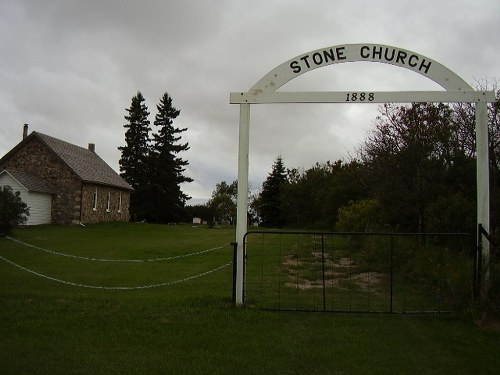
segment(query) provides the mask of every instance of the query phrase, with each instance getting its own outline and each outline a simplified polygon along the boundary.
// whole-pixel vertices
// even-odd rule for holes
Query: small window
[[[119,192],[118,203],[118,213],[121,213],[122,205],[122,194],[123,193]]]
[[[110,212],[110,210],[111,196],[110,191],[108,191],[107,199],[106,208],[106,212]]]
[[[98,195],[97,188],[95,188],[95,190],[93,194],[93,201],[92,206],[93,206],[92,210],[95,211],[97,211],[97,205]]]

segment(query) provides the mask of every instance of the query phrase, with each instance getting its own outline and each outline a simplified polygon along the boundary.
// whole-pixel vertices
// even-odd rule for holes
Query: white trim
[[[117,212],[120,213],[122,212],[122,193],[123,192],[119,191],[118,209]]]
[[[12,175],[8,170],[5,169],[0,172],[0,176],[5,173],[7,175],[13,180],[21,187],[28,192],[29,192],[28,188],[24,186],[21,182]]]
[[[491,102],[495,102],[495,95],[493,91],[405,91],[393,92],[361,91],[318,92],[235,92],[230,94],[230,104],[260,104],[283,103],[337,103],[360,104],[387,103],[437,102],[478,102],[482,101]]]
[[[94,192],[93,195],[93,205],[92,209],[95,213],[97,211],[98,199],[98,194],[97,187],[96,187]]]
[[[110,212],[111,198],[111,194],[110,190],[108,190],[106,206],[106,212]]]

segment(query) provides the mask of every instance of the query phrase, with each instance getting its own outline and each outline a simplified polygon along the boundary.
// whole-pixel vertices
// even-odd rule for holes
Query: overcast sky
[[[229,104],[229,93],[248,90],[270,70],[290,59],[316,49],[336,45],[358,43],[384,44],[403,48],[431,58],[451,69],[471,85],[482,79],[500,79],[500,0],[442,0],[438,1],[376,0],[300,0],[215,0],[211,1],[177,0],[0,0],[0,157],[21,141],[23,123],[29,123],[30,130],[50,135],[83,147],[95,142],[97,153],[118,172],[119,146],[124,145],[124,117],[134,95],[140,90],[144,96],[153,122],[157,103],[164,92],[168,92],[181,113],[174,125],[189,128],[182,136],[192,149],[180,155],[190,163],[186,173],[195,181],[182,187],[184,192],[193,197],[189,204],[203,203],[208,199],[217,182],[236,180],[237,173],[239,105]],[[259,189],[277,156],[281,155],[286,167],[311,167],[314,163],[348,158],[365,138],[377,113],[377,105],[329,104],[252,105],[250,139],[250,186]],[[327,66],[304,74],[283,86],[282,91],[364,91],[441,90],[437,84],[409,70],[385,64],[357,62]]]

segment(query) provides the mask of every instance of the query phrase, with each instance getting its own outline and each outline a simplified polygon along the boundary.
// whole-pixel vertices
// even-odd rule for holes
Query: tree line
[[[340,231],[362,231],[463,232],[476,233],[476,160],[474,104],[465,103],[455,104],[413,103],[409,105],[387,104],[379,107],[379,114],[374,122],[375,127],[350,160],[321,163],[317,163],[309,169],[285,168],[282,158],[278,156],[262,186],[260,193],[252,203],[264,226],[277,227],[289,226],[294,227],[334,229]],[[493,231],[500,225],[500,213],[497,206],[500,201],[500,91],[497,91],[497,100],[489,108],[489,137],[491,209]]]
[[[342,231],[451,232],[476,233],[476,169],[475,116],[474,104],[468,103],[445,104],[441,103],[414,103],[406,105],[386,104],[379,107],[379,114],[374,121],[374,128],[349,160],[319,162],[307,169],[302,168],[286,167],[282,157],[278,156],[260,190],[250,196],[249,219],[266,227],[314,228]],[[491,219],[490,229],[495,233],[500,224],[500,91],[495,88],[497,100],[489,106],[489,144],[490,166]],[[218,184],[206,206],[197,208],[200,215],[211,215],[217,218],[236,216],[236,181],[229,183],[223,181]]]
[[[286,168],[282,157],[278,156],[260,190],[250,196],[249,221],[268,227],[315,228],[342,231],[467,232],[476,233],[476,173],[475,114],[474,105],[470,103],[445,104],[414,103],[409,105],[387,104],[379,107],[379,114],[374,121],[374,128],[350,160],[319,162],[309,168]],[[120,174],[133,188],[130,210],[133,219],[159,223],[189,221],[196,216],[208,221],[236,223],[237,182],[218,182],[207,205],[186,206],[189,196],[182,192],[180,184],[193,180],[184,175],[188,161],[181,158],[178,154],[189,149],[189,144],[180,142],[182,133],[188,129],[175,127],[173,122],[181,112],[172,105],[172,99],[166,92],[160,99],[154,121],[156,132],[151,129],[148,110],[142,93],[138,92],[132,99],[126,118],[125,146],[121,147]],[[498,237],[500,222],[500,90],[496,90],[496,101],[488,106],[491,220],[490,227],[494,237]],[[27,216],[20,207],[21,216]]]
[[[386,104],[379,107],[379,114],[374,121],[374,128],[349,160],[318,162],[307,169],[286,166],[281,156],[277,157],[259,191],[250,195],[249,221],[267,227],[315,228],[342,231],[468,232],[476,233],[476,160],[474,103],[413,103],[406,105]],[[180,183],[193,181],[183,174],[188,162],[177,155],[189,149],[188,144],[179,142],[185,129],[175,128],[172,121],[181,113],[172,104],[172,99],[166,92],[158,104],[154,124],[159,130],[152,135],[144,98],[139,91],[133,98],[126,119],[125,147],[121,147],[120,172],[135,190],[131,199],[131,213],[135,219],[154,222],[189,221],[196,216],[208,221],[236,223],[237,181],[218,183],[206,205],[185,206],[189,197],[180,190]],[[491,226],[493,232],[500,224],[500,212],[497,208],[500,201],[500,89],[496,101],[489,106],[489,150],[490,158]]]

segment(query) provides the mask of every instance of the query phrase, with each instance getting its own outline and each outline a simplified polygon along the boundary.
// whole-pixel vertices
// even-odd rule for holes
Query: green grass
[[[390,315],[302,313],[265,311],[252,308],[234,308],[231,304],[231,267],[183,283],[144,290],[97,290],[72,286],[41,278],[0,260],[0,373],[5,374],[349,374],[496,374],[500,365],[500,332],[479,328],[460,315]],[[119,259],[142,259],[173,256],[229,244],[234,238],[234,230],[230,228],[215,229],[122,223],[93,225],[86,228],[47,226],[14,231],[15,237],[40,247],[73,255]],[[134,286],[173,281],[204,272],[232,260],[232,250],[229,246],[206,254],[156,263],[100,263],[56,256],[0,238],[0,255],[22,266],[52,277],[83,284],[117,286]]]

